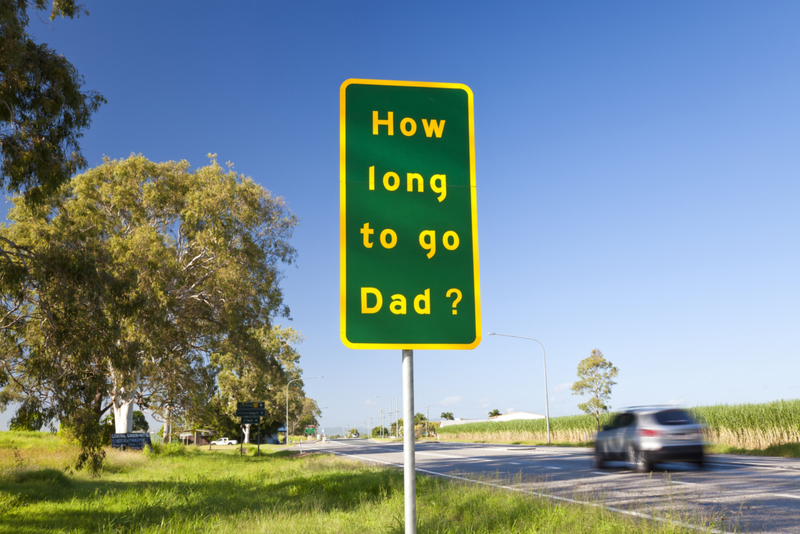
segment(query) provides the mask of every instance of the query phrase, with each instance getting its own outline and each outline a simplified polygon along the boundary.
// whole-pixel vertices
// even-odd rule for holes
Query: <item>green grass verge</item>
[[[403,474],[395,469],[371,467],[338,457],[326,455],[296,455],[276,447],[262,447],[263,456],[238,456],[238,450],[209,451],[197,448],[165,447],[153,454],[110,451],[101,476],[94,478],[57,467],[75,453],[74,449],[60,444],[56,436],[36,436],[0,431],[0,532],[29,533],[180,533],[191,532],[370,533],[403,533]],[[419,532],[429,533],[491,533],[495,532],[554,533],[660,533],[695,532],[684,527],[616,514],[603,508],[558,503],[552,500],[474,484],[417,476]]]
[[[448,436],[442,436],[439,441],[444,442],[474,443],[483,444],[527,445],[534,446],[567,447],[594,447],[594,441],[583,442],[583,441],[574,442],[562,441],[552,441],[549,445],[546,440],[514,440],[492,439],[455,439]]]
[[[800,458],[800,443],[785,444],[769,446],[764,449],[747,449],[715,444],[708,447],[708,452],[722,454],[749,455],[753,456],[770,457]]]

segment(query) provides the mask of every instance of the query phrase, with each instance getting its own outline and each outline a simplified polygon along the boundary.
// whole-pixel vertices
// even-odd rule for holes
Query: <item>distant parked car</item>
[[[217,440],[211,442],[211,445],[234,445],[238,444],[238,440],[231,440],[226,437],[224,437]]]
[[[638,472],[649,472],[655,463],[674,461],[691,462],[702,468],[704,457],[703,427],[694,421],[686,411],[680,409],[663,407],[637,407],[621,411],[610,424],[603,427],[596,437],[595,466],[602,469],[607,461],[622,460]]]

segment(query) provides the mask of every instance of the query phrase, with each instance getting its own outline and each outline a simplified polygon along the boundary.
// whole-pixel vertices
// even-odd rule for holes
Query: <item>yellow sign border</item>
[[[474,142],[474,114],[472,89],[463,84],[362,79],[348,79],[343,82],[340,89],[340,337],[345,346],[352,349],[399,349],[464,350],[476,348],[482,340],[478,242],[475,157]],[[468,344],[404,343],[353,343],[346,338],[346,230],[345,226],[346,216],[346,89],[351,84],[459,89],[465,91],[468,97],[468,105],[470,176],[474,286],[476,339]]]

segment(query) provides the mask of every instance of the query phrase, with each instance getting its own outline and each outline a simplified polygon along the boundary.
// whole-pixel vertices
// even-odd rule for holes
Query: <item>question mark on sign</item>
[[[446,297],[450,297],[453,294],[455,294],[455,299],[452,304],[453,309],[452,314],[457,316],[457,312],[456,305],[461,301],[462,297],[462,293],[458,289],[452,288],[446,292]]]

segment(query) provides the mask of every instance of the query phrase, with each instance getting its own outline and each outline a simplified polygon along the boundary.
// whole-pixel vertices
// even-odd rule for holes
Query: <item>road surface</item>
[[[616,511],[647,516],[665,516],[689,524],[707,524],[712,517],[720,532],[800,533],[800,460],[724,455],[708,455],[708,466],[701,470],[687,464],[658,464],[652,474],[638,474],[626,468],[625,464],[610,462],[608,469],[598,470],[592,466],[592,449],[559,447],[487,445],[433,441],[416,443],[416,466],[419,473],[459,480],[476,481],[572,502],[588,502],[608,507]],[[332,453],[360,461],[403,468],[402,443],[375,443],[362,439],[302,443],[302,450]]]

